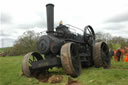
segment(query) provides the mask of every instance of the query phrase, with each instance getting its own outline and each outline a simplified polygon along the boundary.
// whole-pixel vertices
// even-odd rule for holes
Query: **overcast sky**
[[[55,5],[54,12],[54,20],[56,25],[55,26],[62,20],[63,22],[63,24],[69,24],[73,25],[82,29],[87,25],[92,25],[93,29],[94,27],[95,32],[100,32],[109,33],[114,36],[121,36],[127,38],[128,38],[128,0],[1,0],[0,3],[0,7],[1,15],[0,20],[1,24],[0,29],[0,47],[2,47],[1,41],[3,40],[4,44],[3,46],[5,47],[12,46],[17,38],[21,35],[26,31],[29,30],[33,30],[37,32],[40,32],[46,29],[47,25],[46,24],[46,9],[45,5],[48,3],[52,3]]]

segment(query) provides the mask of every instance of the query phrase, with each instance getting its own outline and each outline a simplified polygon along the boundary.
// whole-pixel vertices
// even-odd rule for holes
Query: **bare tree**
[[[112,41],[112,37],[111,34],[107,33],[105,33],[97,32],[96,35],[96,40],[99,41],[101,40],[106,42],[107,44],[111,39]]]

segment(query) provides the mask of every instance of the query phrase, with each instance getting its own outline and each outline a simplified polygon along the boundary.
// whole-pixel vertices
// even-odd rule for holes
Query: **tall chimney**
[[[48,4],[46,5],[47,15],[47,33],[50,34],[54,32],[54,5],[52,4]]]

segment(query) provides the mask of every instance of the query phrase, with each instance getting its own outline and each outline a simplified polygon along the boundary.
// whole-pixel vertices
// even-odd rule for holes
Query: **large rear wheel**
[[[61,60],[62,66],[65,72],[73,77],[76,77],[80,75],[81,71],[81,66],[80,59],[78,55],[77,45],[75,43],[71,42],[64,44],[61,49]]]
[[[100,67],[109,68],[110,66],[110,62],[109,49],[106,43],[104,42],[99,42],[95,44],[93,48],[93,59],[95,67]]]

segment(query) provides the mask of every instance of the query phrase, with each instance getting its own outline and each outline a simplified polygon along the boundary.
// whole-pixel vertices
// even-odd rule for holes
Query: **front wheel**
[[[43,57],[37,52],[31,52],[27,53],[24,57],[22,61],[22,71],[25,76],[30,77],[36,76],[40,73],[42,73],[40,72],[45,70],[46,72],[46,69],[40,69],[42,70],[36,69],[32,69],[32,63],[40,60],[43,60]]]

